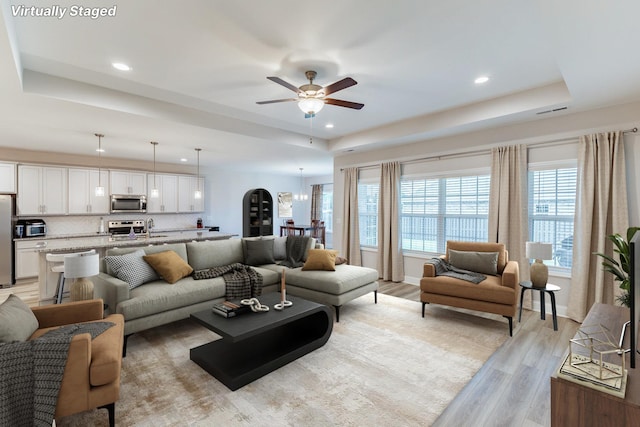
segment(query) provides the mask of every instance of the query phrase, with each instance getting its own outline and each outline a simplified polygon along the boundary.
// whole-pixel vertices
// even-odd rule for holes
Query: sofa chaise
[[[95,288],[94,296],[105,301],[107,312],[124,315],[125,352],[128,337],[134,333],[189,317],[191,313],[212,308],[213,304],[226,300],[225,282],[222,277],[195,279],[193,272],[240,263],[250,265],[261,274],[263,283],[262,292],[279,291],[283,269],[285,273],[287,293],[320,303],[335,306],[336,320],[339,321],[339,307],[349,301],[372,291],[377,302],[378,272],[373,269],[345,264],[335,266],[335,271],[315,270],[303,270],[304,267],[288,268],[278,264],[286,257],[286,237],[265,236],[258,239],[249,238],[159,245],[155,246],[118,248],[109,249],[101,263],[101,273],[93,278]],[[172,270],[159,276],[143,258],[150,256],[163,256],[170,253],[174,258],[160,262],[165,270]],[[305,256],[315,247],[315,239],[309,238]],[[115,260],[127,265],[114,264]],[[173,276],[177,272],[177,279]]]
[[[498,243],[448,241],[445,255],[442,258],[455,267],[485,274],[486,278],[477,284],[458,278],[435,274],[436,270],[433,263],[424,263],[423,276],[420,281],[422,309],[422,317],[424,317],[426,304],[432,303],[445,305],[501,315],[508,319],[510,337],[513,330],[513,320],[517,306],[517,289],[519,282],[519,264],[515,261],[509,261],[508,254],[504,244]]]

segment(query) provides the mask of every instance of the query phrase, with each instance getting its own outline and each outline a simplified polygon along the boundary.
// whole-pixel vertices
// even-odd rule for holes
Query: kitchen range
[[[144,220],[114,220],[112,221],[108,221],[107,226],[108,224],[107,231],[113,240],[120,240],[133,239],[147,235],[146,225]]]

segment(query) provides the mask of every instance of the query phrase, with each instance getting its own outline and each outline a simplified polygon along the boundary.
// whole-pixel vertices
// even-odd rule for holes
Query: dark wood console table
[[[574,383],[558,377],[555,373],[551,376],[551,426],[563,427],[578,426],[592,427],[613,426],[630,426],[640,424],[640,366],[630,370],[629,358],[627,354],[626,364],[628,374],[626,394],[624,399]],[[624,323],[629,320],[629,309],[612,305],[594,304],[584,321],[583,325],[601,324],[611,331],[614,336],[618,336]],[[627,335],[624,343],[628,347],[629,340]],[[619,364],[619,359],[611,362]]]

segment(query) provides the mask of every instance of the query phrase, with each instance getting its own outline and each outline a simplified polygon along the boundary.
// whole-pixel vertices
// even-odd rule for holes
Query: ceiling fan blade
[[[266,104],[277,103],[281,102],[298,101],[298,99],[296,98],[290,98],[288,99],[280,99],[276,100],[260,101],[256,102],[256,103],[261,105]]]
[[[335,99],[328,98],[324,98],[325,103],[338,106],[355,109],[359,110],[363,108],[364,104],[347,101]]]
[[[352,86],[356,85],[358,83],[350,77],[347,77],[343,79],[325,87],[324,90],[325,95],[328,95]]]
[[[299,88],[285,81],[278,77],[273,76],[269,77],[266,78],[289,89],[297,93],[300,93],[301,91]]]

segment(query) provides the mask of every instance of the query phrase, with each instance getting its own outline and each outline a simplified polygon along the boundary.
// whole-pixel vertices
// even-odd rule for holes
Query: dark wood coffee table
[[[189,350],[191,359],[233,391],[324,345],[331,335],[333,324],[333,313],[327,306],[308,301],[298,297],[286,296],[294,304],[282,311],[276,311],[272,306],[280,301],[280,293],[271,292],[259,297],[260,302],[269,306],[270,310],[265,313],[247,313],[231,318],[225,318],[207,310],[192,314],[191,318],[222,337],[222,338]]]

